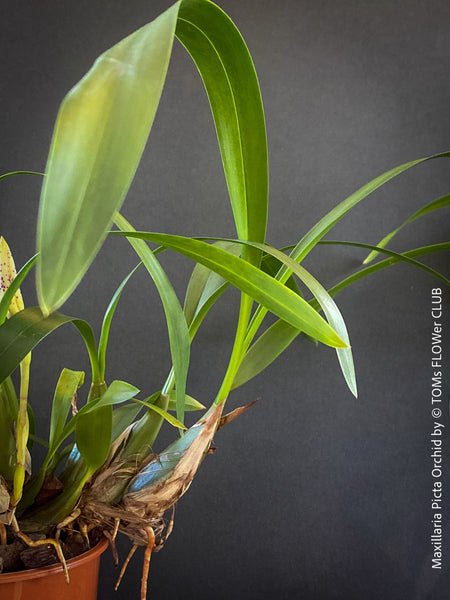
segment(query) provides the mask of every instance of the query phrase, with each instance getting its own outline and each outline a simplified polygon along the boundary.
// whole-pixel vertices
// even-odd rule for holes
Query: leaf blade
[[[203,80],[212,111],[237,231],[240,238],[264,242],[267,221],[268,179],[267,143],[263,108],[258,81],[251,57],[241,35],[229,17],[215,3],[196,0],[184,0],[181,5],[175,34],[191,56]],[[253,252],[252,261],[256,264],[259,260],[259,253]]]
[[[121,231],[114,234],[145,239],[158,243],[177,251],[197,261],[218,273],[237,287],[262,304],[267,306],[276,315],[328,345],[336,347],[346,347],[346,344],[322,318],[297,294],[251,264],[219,248],[197,239],[158,233]]]
[[[130,239],[129,241],[147,269],[157,288],[161,298],[166,317],[172,361],[176,384],[177,404],[177,417],[182,423],[184,419],[184,405],[187,375],[190,357],[190,340],[188,328],[184,314],[175,292],[165,272],[151,250],[142,239]],[[117,213],[115,219],[115,224],[121,231],[134,229],[121,214]]]
[[[179,5],[178,2],[153,21],[117,44],[100,56],[85,77],[71,90],[62,103],[55,128],[43,186],[38,224],[38,247],[40,254],[37,281],[39,303],[45,315],[52,312],[64,302],[79,282],[104,240],[116,210],[120,207],[133,178],[150,131],[159,101],[169,62]]]

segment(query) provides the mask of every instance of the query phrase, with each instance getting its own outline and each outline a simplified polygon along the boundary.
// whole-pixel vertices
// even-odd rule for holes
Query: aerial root
[[[117,566],[119,562],[119,559],[116,546],[114,537],[113,536],[108,530],[104,529],[103,530],[103,535],[108,539],[113,557],[114,565]]]
[[[170,519],[168,524],[166,530],[164,537],[163,537],[158,545],[159,546],[161,546],[165,544],[168,538],[172,532],[174,525],[175,507],[175,503],[172,507],[172,511]]]
[[[144,560],[142,576],[141,583],[141,600],[146,600],[147,592],[147,585],[149,570],[150,561],[152,552],[155,545],[155,534],[152,527],[144,527],[148,537],[148,542],[145,551],[144,556]]]
[[[79,525],[80,531],[87,544],[88,548],[90,548],[90,542],[88,534],[88,526],[85,524],[87,523],[80,523]]]
[[[75,509],[71,514],[62,521],[61,522],[57,524],[55,536],[55,541],[59,541],[61,530],[69,525],[72,525],[73,523],[78,517],[81,513],[80,509]]]
[[[51,539],[47,538],[42,540],[37,540],[33,541],[26,535],[20,531],[16,531],[16,535],[30,547],[37,547],[37,546],[50,544],[55,548],[58,558],[63,567],[65,575],[66,582],[70,583],[68,570],[65,558],[62,551],[60,543],[55,539]]]
[[[119,577],[115,586],[115,591],[117,591],[122,579],[128,565],[138,546],[137,544],[134,544],[131,549],[126,559],[125,560],[120,573]]]

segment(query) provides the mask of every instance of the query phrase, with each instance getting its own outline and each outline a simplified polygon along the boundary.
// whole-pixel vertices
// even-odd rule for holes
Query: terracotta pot
[[[66,582],[62,566],[57,564],[37,569],[33,569],[12,573],[0,574],[0,600],[96,600],[97,596],[98,574],[101,554],[107,549],[108,541],[103,538],[94,548],[83,554],[67,561],[70,579],[70,584]]]

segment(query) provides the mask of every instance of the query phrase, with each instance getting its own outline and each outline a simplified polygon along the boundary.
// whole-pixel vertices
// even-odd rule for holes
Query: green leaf
[[[84,372],[74,371],[64,368],[59,378],[55,391],[53,400],[50,424],[49,445],[50,449],[57,448],[59,444],[55,446],[55,443],[60,436],[64,428],[71,405],[73,399],[76,394],[78,389],[84,383]]]
[[[332,328],[305,300],[277,281],[256,267],[222,249],[206,243],[200,240],[166,234],[143,232],[122,232],[116,234],[140,238],[159,243],[191,258],[213,270],[277,315],[295,327],[302,330],[328,345],[335,347],[346,347],[346,343],[342,340]]]
[[[228,285],[227,281],[221,276],[202,264],[196,264],[191,275],[187,288],[184,306],[183,308],[187,323],[190,328],[204,306],[213,297],[217,297],[217,291],[223,292]],[[213,244],[237,256],[239,255],[241,246],[234,243],[218,241]]]
[[[233,383],[233,389],[245,383],[258,374],[273,362],[290,344],[301,332],[282,320],[276,320],[256,341],[249,349],[243,359]],[[429,272],[433,270],[412,258],[450,249],[450,243],[441,243],[435,245],[418,248],[402,254],[382,250],[391,257],[368,267],[362,269],[348,277],[327,291],[333,297],[340,291],[356,281],[399,262],[408,262]],[[371,247],[365,244],[356,244],[344,242],[323,241],[319,244],[334,244],[353,245],[365,247]],[[309,302],[318,309],[320,307],[315,299]],[[430,274],[441,277],[439,273],[435,272]]]
[[[91,470],[95,470],[101,466],[105,461],[108,455],[111,443],[112,429],[112,416],[113,412],[111,404],[94,409],[87,414],[81,414],[77,420],[75,431],[75,440],[79,451],[82,457]]]
[[[75,441],[80,454],[91,470],[95,470],[103,464],[108,455],[112,439],[113,410],[112,406],[132,399],[135,394],[139,392],[138,388],[122,381],[113,381],[100,398],[87,403],[71,420],[62,433],[66,437],[75,427]]]
[[[371,274],[388,267],[398,262],[407,262],[437,277],[448,285],[448,279],[437,272],[414,259],[417,257],[444,251],[450,250],[450,242],[443,242],[410,250],[401,254],[390,251],[386,249],[378,248],[378,251],[389,255],[391,257],[364,268],[349,276],[328,290],[330,295],[334,296],[343,289],[355,282]],[[377,248],[366,244],[356,244],[348,242],[342,242],[324,241],[320,244],[331,244],[354,245],[370,248]]]
[[[63,324],[71,322],[75,324],[78,328],[82,328],[84,332],[92,331],[87,323],[78,319],[58,313],[45,317],[39,307],[30,307],[20,312],[5,321],[5,322],[0,328],[0,383],[13,372],[27,354],[41,341],[50,333]]]
[[[356,205],[365,198],[390,180],[411,168],[421,163],[439,158],[450,158],[450,152],[445,152],[439,154],[405,163],[386,172],[375,178],[352,194],[346,199],[340,203],[315,224],[299,242],[291,253],[291,257],[300,262],[309,252],[324,236],[329,231]]]
[[[31,171],[13,171],[15,172],[10,172],[0,175],[0,180],[13,176],[22,175],[35,175],[44,176],[45,174],[43,173]]]
[[[0,475],[4,477],[7,481],[12,481],[16,465],[16,447],[15,430],[19,404],[11,378],[8,377],[4,382],[0,384]]]
[[[343,318],[338,308],[331,297],[326,290],[308,271],[298,264],[289,256],[287,256],[282,252],[266,244],[237,240],[236,243],[253,246],[268,254],[276,259],[299,277],[301,281],[305,284],[314,296],[334,330],[345,343],[347,347],[343,348],[336,348],[337,355],[342,372],[351,392],[357,397],[357,390],[355,372],[349,338],[346,326]]]
[[[450,195],[445,195],[430,203],[425,206],[413,214],[398,227],[385,236],[381,241],[377,243],[377,247],[384,248],[400,230],[410,223],[436,210],[450,205]],[[378,250],[372,250],[363,262],[363,264],[367,264],[373,260],[378,254]]]
[[[152,447],[156,439],[162,425],[164,419],[158,414],[147,407],[147,411],[133,426],[131,433],[126,442],[125,448],[121,453],[121,459],[124,460],[127,458],[131,459],[135,465],[140,463],[152,450]],[[166,411],[169,401],[168,396],[158,391],[147,400],[147,403],[161,408]],[[143,405],[136,403],[140,408]]]
[[[67,95],[62,103],[57,120],[47,165],[42,193],[38,227],[38,249],[40,253],[37,278],[39,302],[45,315],[52,312],[65,301],[78,284],[102,244],[109,229],[115,212],[121,206],[135,173],[151,128],[162,90],[170,57],[179,6],[178,2],[152,22],[126,38],[98,58],[91,69]]]
[[[274,278],[282,265],[279,260],[275,257],[268,254],[264,254],[262,259],[261,266],[262,270]],[[288,287],[293,291],[299,295],[303,297],[303,295],[294,277],[290,276],[285,283],[286,287]]]
[[[328,213],[313,226],[303,237],[293,249],[290,255],[296,262],[300,263],[303,259],[325,235],[330,230],[355,206],[362,200],[384,184],[398,175],[412,167],[424,162],[440,158],[450,158],[450,152],[445,152],[428,157],[405,163],[386,172],[371,181],[352,194]],[[247,348],[250,344],[263,320],[267,310],[264,306],[259,306],[253,316],[246,335]],[[292,272],[284,264],[280,269],[275,278],[281,282],[286,282]]]
[[[161,298],[166,318],[169,338],[171,355],[175,377],[177,400],[177,417],[182,423],[184,419],[184,404],[187,376],[190,354],[190,343],[189,332],[185,317],[175,292],[166,274],[150,249],[143,240],[129,238],[130,243],[147,269],[155,284]],[[115,219],[116,226],[122,230],[134,230],[123,216],[117,213]]]
[[[132,276],[143,263],[139,263],[128,275],[122,282],[114,294],[104,316],[98,349],[98,357],[101,381],[105,379],[105,372],[106,352],[109,334],[111,323],[121,295],[126,284]]]
[[[111,504],[118,501],[129,481],[126,477],[117,478],[117,468],[124,474],[128,470],[131,476],[139,466],[153,451],[152,447],[157,437],[164,419],[155,411],[147,407],[146,414],[141,418],[128,430],[124,426],[121,431],[113,429],[113,438],[115,442],[110,461],[107,467],[109,475],[107,480],[103,479],[101,483],[102,488],[102,501]],[[147,402],[165,411],[168,404],[168,396],[158,392],[149,398]],[[139,411],[142,406],[141,402],[127,406],[123,406],[113,411],[113,422],[116,411],[126,409],[135,409]],[[96,482],[94,478],[92,493],[96,492],[95,488]]]
[[[112,443],[122,434],[125,429],[131,425],[138,415],[142,408],[134,403],[133,404],[123,405],[115,407],[113,411],[112,434]]]
[[[192,397],[186,394],[184,406],[186,411],[191,411],[202,410],[206,408],[205,406],[198,401]],[[169,398],[168,409],[173,411],[176,410],[176,396],[174,391],[171,391],[168,395]]]
[[[176,35],[192,57],[203,80],[208,96],[215,124],[238,236],[243,239],[250,239],[261,242],[265,239],[268,193],[268,167],[265,123],[260,91],[256,73],[249,52],[241,35],[229,17],[215,4],[201,0],[183,0],[179,12]],[[255,263],[259,262],[259,254],[253,251],[251,261]]]
[[[34,265],[37,259],[37,253],[20,269],[14,279],[8,287],[6,291],[3,295],[0,301],[0,326],[5,322],[11,302],[15,294],[20,287],[23,281],[30,270]]]
[[[260,373],[274,361],[290,344],[299,334],[300,330],[293,327],[289,324],[282,320],[277,320],[259,337],[249,349],[245,355],[241,363],[234,379],[232,389],[239,387]]]
[[[89,402],[78,412],[82,414],[86,414],[105,406],[108,406],[122,403],[132,399],[140,390],[134,386],[126,382],[118,380],[114,380],[108,387],[106,391],[102,395],[100,399]]]
[[[165,410],[151,402],[147,401],[137,400],[139,399],[133,399],[135,402],[147,407],[151,411],[155,412],[170,424],[176,428],[183,430],[187,429],[182,422],[181,422]]]

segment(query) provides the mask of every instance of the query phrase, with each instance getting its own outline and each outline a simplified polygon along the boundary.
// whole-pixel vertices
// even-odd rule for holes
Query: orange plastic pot
[[[32,569],[14,573],[0,574],[0,600],[96,600],[97,596],[98,576],[101,555],[107,547],[109,542],[103,538],[95,547],[83,554],[67,561],[71,583],[67,584],[62,566],[57,564],[37,569]]]

